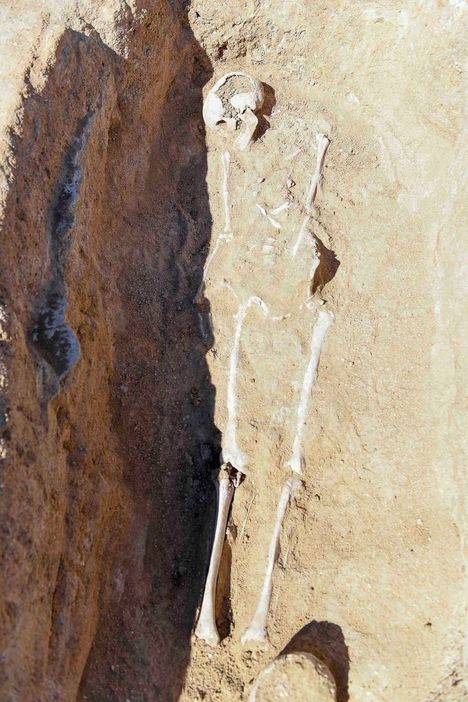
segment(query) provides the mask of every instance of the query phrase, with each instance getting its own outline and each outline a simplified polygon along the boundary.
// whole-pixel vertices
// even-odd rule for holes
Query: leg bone
[[[222,449],[223,461],[228,462],[235,466],[238,471],[244,472],[247,460],[237,444],[237,383],[238,359],[242,329],[248,309],[252,304],[258,304],[266,315],[268,310],[263,300],[256,296],[252,296],[241,304],[235,317],[236,325],[233,345],[230,359],[229,376],[227,392],[227,401],[228,419],[225,432],[223,439]]]
[[[236,424],[237,420],[237,398],[236,391],[238,358],[242,328],[249,307],[253,304],[259,305],[266,314],[267,309],[262,300],[255,296],[251,296],[241,305],[235,318],[236,324],[233,347],[231,354],[227,398],[228,420],[224,438],[222,451],[224,464],[219,476],[218,497],[218,510],[214,541],[204,595],[197,626],[195,632],[196,636],[203,639],[212,645],[217,645],[220,641],[215,620],[215,603],[216,587],[228,516],[235,489],[239,483],[247,460],[237,444]]]
[[[217,519],[212,550],[203,599],[195,634],[199,638],[214,646],[220,643],[220,639],[216,625],[215,606],[216,588],[229,511],[235,490],[239,483],[240,474],[228,464],[224,464],[221,469],[217,485],[218,501]]]
[[[304,378],[297,414],[297,426],[292,455],[291,459],[285,465],[299,475],[302,471],[302,442],[304,429],[306,421],[308,405],[316,372],[318,366],[321,350],[325,337],[328,328],[332,322],[334,316],[331,312],[322,310],[319,314],[318,318],[314,326],[311,342],[310,357]]]
[[[283,487],[278,504],[276,518],[272,537],[270,543],[266,571],[262,590],[254,616],[250,625],[242,637],[242,643],[246,643],[252,641],[267,642],[267,635],[266,626],[272,591],[274,566],[277,560],[279,549],[279,542],[282,524],[289,500],[294,491],[300,484],[298,479],[290,477]]]

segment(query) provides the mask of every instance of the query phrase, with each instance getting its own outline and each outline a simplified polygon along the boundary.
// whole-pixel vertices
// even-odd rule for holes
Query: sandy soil
[[[0,289],[0,460],[2,464],[1,697],[7,701],[246,701],[258,675],[281,654],[317,656],[332,671],[338,702],[460,702],[467,694],[463,676],[464,584],[464,450],[463,282],[461,270],[466,208],[462,183],[465,160],[463,2],[385,2],[247,0],[222,4],[208,1],[88,2],[2,2],[4,61],[1,78],[2,258]],[[216,479],[221,453],[229,450],[229,385],[240,308],[252,298],[238,335],[235,393],[235,434],[246,476],[234,494],[217,587],[217,622],[222,642],[213,648],[193,635],[207,571],[216,513]],[[233,69],[248,72],[264,83],[266,98],[255,142],[240,152],[229,129],[204,130],[202,101],[217,78]],[[259,600],[280,492],[290,473],[302,396],[307,400],[301,447],[301,485],[290,500],[282,523],[265,646],[241,643]],[[330,138],[313,212],[297,248],[316,160],[318,133]],[[321,314],[331,318],[310,392],[303,393],[314,328]],[[290,681],[289,700],[311,672],[281,658],[266,695]],[[315,246],[321,265],[311,276]]]

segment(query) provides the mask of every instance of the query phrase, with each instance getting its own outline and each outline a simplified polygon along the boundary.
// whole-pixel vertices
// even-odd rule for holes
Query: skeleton
[[[230,356],[227,390],[227,421],[222,443],[222,464],[217,485],[218,503],[217,518],[210,562],[203,599],[195,634],[211,645],[216,645],[220,641],[215,620],[215,603],[216,585],[228,517],[235,490],[248,472],[248,460],[237,443],[237,392],[238,358],[243,326],[251,307],[257,306],[265,316],[269,315],[268,307],[259,295],[251,295],[240,302],[234,318],[235,325],[233,343]],[[278,557],[281,529],[288,505],[301,485],[303,454],[302,445],[309,401],[324,339],[333,318],[332,313],[322,309],[318,314],[311,336],[309,361],[304,375],[297,412],[296,432],[291,455],[285,466],[290,473],[283,486],[278,502],[275,522],[269,548],[263,584],[257,606],[250,625],[242,637],[242,643],[267,641],[267,621],[272,593],[274,569]],[[209,92],[204,105],[203,114],[208,127],[214,129],[225,123],[230,131],[243,122],[243,131],[234,144],[243,150],[252,141],[258,120],[255,114],[261,107],[264,99],[263,88],[257,80],[241,72],[232,72],[220,78]],[[212,261],[222,245],[233,240],[228,184],[231,159],[229,151],[223,151],[221,155],[222,187],[225,223],[206,262],[202,281],[194,302],[200,303]],[[295,242],[288,254],[293,260],[301,246],[311,218],[315,214],[314,205],[321,176],[324,158],[330,140],[323,135],[318,135],[316,167],[307,193],[304,218]],[[280,230],[283,225],[275,218],[290,207],[290,202],[286,201],[271,210],[256,202],[257,213],[276,230]],[[319,256],[314,238],[310,242],[312,253],[310,276],[312,280],[319,263]],[[240,79],[251,88],[249,92],[236,92],[239,82],[234,82],[234,92],[230,82]],[[274,238],[268,238],[262,252],[270,255]],[[269,318],[273,321],[288,318],[288,314]],[[228,94],[230,107],[225,106]]]

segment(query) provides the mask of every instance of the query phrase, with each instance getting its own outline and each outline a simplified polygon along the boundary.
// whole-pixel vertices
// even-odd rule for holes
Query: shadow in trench
[[[127,218],[117,239],[127,238],[127,253],[118,282],[122,314],[120,334],[116,340],[116,369],[113,417],[120,444],[120,455],[125,457],[125,483],[131,495],[133,505],[130,530],[116,558],[109,546],[111,571],[121,574],[122,585],[109,584],[102,597],[104,611],[81,685],[81,700],[120,700],[170,702],[179,699],[190,655],[191,638],[197,607],[202,597],[215,519],[216,497],[213,480],[219,467],[220,437],[214,423],[215,390],[211,383],[206,357],[212,341],[206,338],[210,311],[207,300],[197,307],[193,302],[201,281],[211,235],[211,219],[206,182],[207,158],[202,111],[202,88],[211,76],[211,65],[186,26],[184,30],[185,58],[165,97],[156,137],[152,145],[143,201]]]
[[[211,64],[191,33],[183,3],[160,1],[139,18],[122,13],[122,36],[130,37],[126,59],[108,47],[92,26],[83,31],[64,30],[39,93],[26,81],[21,132],[12,135],[13,164],[3,221],[0,297],[15,331],[9,344],[0,338],[0,361],[9,373],[8,398],[0,398],[0,438],[8,449],[8,461],[2,467],[7,499],[2,502],[2,597],[9,607],[0,631],[4,653],[0,675],[4,699],[171,702],[180,696],[190,655],[191,635],[198,604],[202,596],[215,517],[214,476],[219,466],[219,434],[214,423],[215,394],[206,360],[211,340],[206,338],[208,303],[194,304],[210,242],[212,224],[206,183],[207,153],[202,113],[202,88],[212,75]]]

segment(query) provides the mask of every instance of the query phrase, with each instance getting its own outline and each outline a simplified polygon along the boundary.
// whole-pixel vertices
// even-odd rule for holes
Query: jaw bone
[[[241,639],[242,643],[255,642],[267,642],[267,637],[266,626],[272,591],[274,566],[277,560],[279,549],[279,541],[283,519],[290,499],[294,492],[301,484],[297,478],[290,477],[283,487],[278,504],[275,523],[272,537],[270,542],[268,558],[263,587],[254,616],[250,625],[244,634]]]
[[[195,635],[214,647],[219,644],[220,639],[216,624],[215,602],[217,581],[229,512],[235,489],[239,485],[242,475],[228,463],[221,466],[217,487],[218,505],[216,526],[208,573],[206,580],[204,594],[197,625],[195,631]]]

